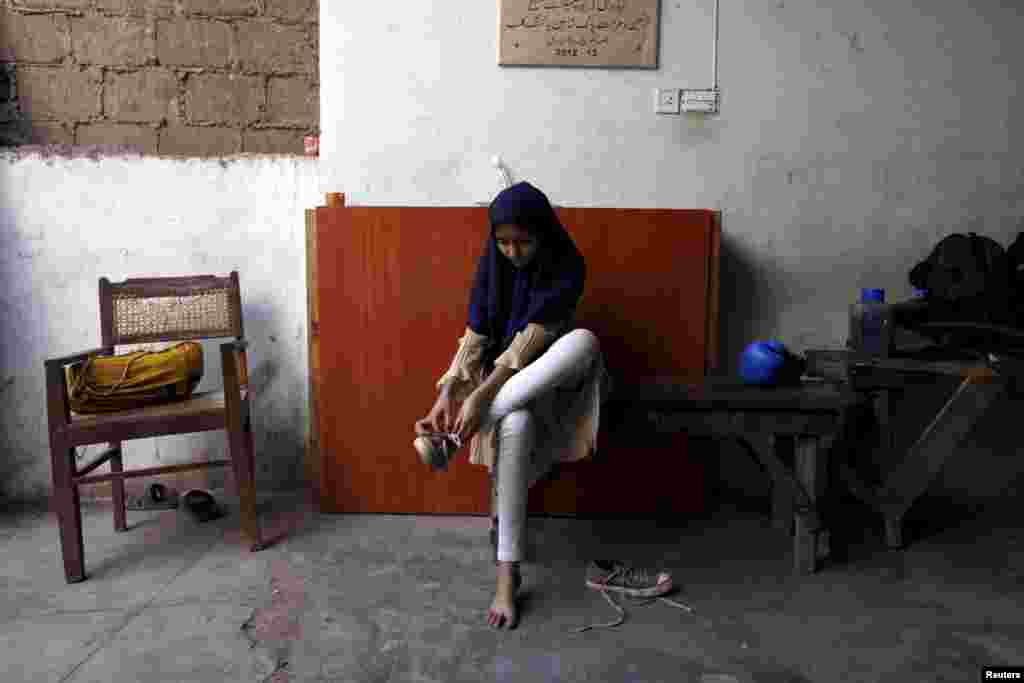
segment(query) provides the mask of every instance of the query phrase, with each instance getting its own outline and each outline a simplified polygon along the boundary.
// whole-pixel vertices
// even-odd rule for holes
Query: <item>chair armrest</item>
[[[48,359],[44,359],[44,366],[48,368],[55,366],[60,367],[84,360],[93,355],[110,355],[114,352],[112,347],[101,347],[94,349],[61,357]]]
[[[233,391],[236,386],[248,395],[248,371],[246,353],[248,342],[244,338],[220,344],[225,391]]]

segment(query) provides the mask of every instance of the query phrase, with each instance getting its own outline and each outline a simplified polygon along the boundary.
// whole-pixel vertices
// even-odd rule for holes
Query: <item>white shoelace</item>
[[[608,590],[599,590],[608,603],[619,613],[619,618],[611,622],[598,624],[594,624],[570,629],[571,633],[581,633],[594,628],[611,628],[619,626],[625,621],[626,613],[624,609],[613,601]],[[662,596],[645,599],[646,601],[635,606],[643,607],[659,601],[691,613],[694,611],[691,607]]]
[[[625,621],[626,613],[624,609],[613,601],[607,589],[598,589],[607,601],[616,611],[619,615],[618,619],[607,623],[595,624],[569,629],[573,633],[581,633],[594,628],[611,628],[619,626]],[[617,565],[608,577],[608,581],[621,573],[628,579],[640,579],[644,581],[644,577],[649,577],[649,573],[641,569],[628,567],[624,565]],[[641,598],[637,599],[629,595],[625,597],[639,601],[637,606],[647,606],[655,602],[662,602],[691,613],[695,610],[691,607],[662,596],[658,596],[651,598]]]

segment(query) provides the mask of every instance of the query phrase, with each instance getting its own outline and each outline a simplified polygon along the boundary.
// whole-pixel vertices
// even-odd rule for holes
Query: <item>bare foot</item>
[[[493,627],[499,628],[506,626],[510,629],[517,627],[518,616],[515,604],[515,595],[521,584],[521,577],[518,563],[506,562],[498,562],[498,575],[496,595],[488,612],[488,624]]]

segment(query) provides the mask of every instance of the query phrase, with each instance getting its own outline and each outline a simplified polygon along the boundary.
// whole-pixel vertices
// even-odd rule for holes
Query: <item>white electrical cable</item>
[[[511,177],[500,156],[494,155],[491,160],[491,164],[499,171],[506,188],[511,187],[512,183]]]
[[[719,30],[719,0],[715,0],[713,19],[713,90],[718,91],[718,52]]]

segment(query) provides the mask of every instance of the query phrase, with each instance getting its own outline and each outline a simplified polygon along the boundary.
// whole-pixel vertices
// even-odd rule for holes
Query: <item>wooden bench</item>
[[[852,409],[864,406],[871,398],[854,391],[847,385],[810,380],[794,387],[769,388],[746,385],[736,378],[713,377],[697,383],[683,378],[663,377],[621,384],[611,399],[619,404],[618,408],[642,419],[660,433],[684,432],[694,436],[739,439],[770,474],[772,482],[772,517],[774,527],[788,530],[792,523],[794,531],[794,571],[799,574],[813,573],[830,554],[830,533],[820,513],[820,505],[827,491],[829,455],[832,446],[843,434],[847,416]],[[793,466],[785,462],[787,452],[793,452]]]

